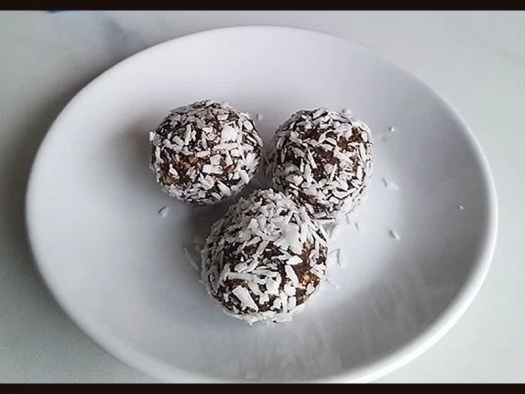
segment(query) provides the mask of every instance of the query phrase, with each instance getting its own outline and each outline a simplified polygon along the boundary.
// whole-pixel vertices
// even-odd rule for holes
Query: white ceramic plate
[[[487,163],[471,131],[446,102],[422,82],[371,52],[343,39],[310,31],[276,27],[244,27],[209,31],[167,42],[135,55],[107,71],[79,93],[54,123],[39,151],[30,180],[27,198],[27,220],[29,237],[39,269],[54,295],[74,321],[105,349],[128,364],[163,381],[369,381],[405,363],[429,347],[452,326],[475,296],[488,270],[495,242],[497,222],[495,191]],[[375,141],[375,165],[370,196],[351,219],[360,223],[361,233],[352,225],[343,225],[331,247],[341,247],[343,268],[334,263],[328,268],[331,282],[292,323],[268,326],[246,324],[225,315],[207,295],[194,270],[187,264],[182,248],[196,232],[203,232],[220,210],[194,209],[161,193],[148,166],[149,149],[148,134],[171,108],[204,98],[225,100],[243,111],[264,115],[258,127],[266,143],[278,125],[296,110],[324,106],[336,109],[349,108],[371,127]],[[166,218],[157,213],[164,205],[170,207]],[[397,241],[389,233],[392,229],[401,237]],[[382,178],[400,188],[386,187]]]

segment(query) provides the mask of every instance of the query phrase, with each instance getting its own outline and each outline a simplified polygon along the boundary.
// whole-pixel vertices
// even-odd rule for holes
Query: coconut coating
[[[251,179],[257,170],[261,158],[262,141],[248,113],[238,112],[228,104],[208,100],[195,102],[191,104],[173,109],[165,118],[155,131],[150,132],[151,152],[150,168],[154,171],[156,178],[162,189],[170,195],[186,202],[202,204],[212,204],[238,193]]]
[[[345,113],[320,108],[313,110],[302,110],[295,113],[278,128],[269,148],[265,172],[271,178],[273,186],[291,197],[300,205],[304,206],[313,219],[323,222],[335,221],[339,215],[348,213],[360,204],[367,191],[372,169],[372,148],[370,130],[367,125]]]
[[[327,238],[324,229],[310,218],[304,209],[299,207],[289,198],[280,192],[269,189],[256,191],[229,207],[227,214],[213,225],[202,252],[202,278],[210,295],[222,305],[224,312],[251,324],[256,321],[279,322],[291,320],[292,316],[303,309],[306,301],[318,290],[326,275]]]

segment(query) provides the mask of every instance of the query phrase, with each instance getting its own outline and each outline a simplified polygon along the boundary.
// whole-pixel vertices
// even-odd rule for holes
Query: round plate
[[[475,296],[488,270],[495,242],[497,222],[495,191],[488,165],[471,131],[446,102],[422,82],[368,50],[340,38],[309,31],[276,27],[243,27],[209,31],[173,40],[139,53],[107,71],[79,93],[56,120],[41,147],[33,167],[27,195],[27,220],[29,237],[39,269],[56,298],[73,320],[104,348],[123,361],[160,380],[174,382],[197,381],[368,381],[394,369],[424,351],[452,326]],[[158,187],[148,166],[149,148],[148,134],[172,108],[203,98],[229,101],[237,109],[264,116],[257,124],[266,143],[279,125],[294,111],[322,106],[337,109],[349,108],[371,127],[375,143],[374,173],[369,199],[338,229],[330,247],[341,249],[341,266],[333,262],[329,267],[330,282],[291,323],[251,326],[225,315],[205,291],[196,271],[185,260],[183,248],[196,233],[205,234],[211,221],[221,213],[221,207],[197,209],[168,197]]]

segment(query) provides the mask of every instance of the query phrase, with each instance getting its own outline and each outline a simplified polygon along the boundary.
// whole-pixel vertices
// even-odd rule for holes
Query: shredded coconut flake
[[[197,261],[193,253],[185,247],[183,247],[183,251],[187,260],[187,261],[190,265],[193,268],[197,271],[200,271],[199,265],[200,265]]]
[[[392,230],[389,231],[390,236],[394,239],[396,240],[400,240],[400,237],[396,231],[392,229]]]
[[[258,311],[258,307],[251,296],[249,290],[241,286],[238,286],[231,292],[241,301],[242,309],[250,308],[256,311]]]
[[[166,218],[168,216],[169,212],[169,207],[167,206],[163,206],[165,207],[160,208],[158,212],[158,215],[162,218]]]

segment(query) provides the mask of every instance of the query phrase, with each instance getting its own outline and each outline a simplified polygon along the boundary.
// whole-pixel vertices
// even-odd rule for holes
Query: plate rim
[[[312,379],[307,382],[315,383],[343,383],[348,382],[361,383],[374,381],[404,366],[418,357],[440,340],[460,319],[478,294],[490,269],[497,241],[498,227],[498,203],[495,182],[488,160],[475,134],[460,114],[444,96],[415,74],[406,70],[388,59],[380,53],[344,37],[316,30],[276,25],[243,25],[208,29],[169,39],[142,50],[114,64],[85,85],[63,108],[49,128],[33,160],[27,183],[24,216],[25,230],[29,246],[29,250],[38,272],[53,298],[80,330],[107,354],[140,372],[160,381],[218,382],[222,380],[178,368],[177,379],[174,379],[173,368],[168,368],[151,357],[131,349],[98,332],[93,323],[59,294],[56,283],[35,251],[35,236],[32,229],[32,202],[36,197],[33,190],[39,167],[46,146],[50,144],[55,130],[61,119],[67,115],[69,109],[88,92],[116,72],[125,64],[147,56],[154,51],[160,51],[176,42],[209,36],[226,31],[243,31],[280,30],[284,32],[300,32],[304,34],[319,35],[342,41],[362,52],[363,51],[380,61],[386,63],[397,71],[413,79],[444,105],[463,130],[483,175],[488,198],[487,211],[487,224],[479,256],[461,288],[454,296],[447,307],[430,325],[411,340],[380,359],[374,360],[359,368],[355,368],[319,379]]]

